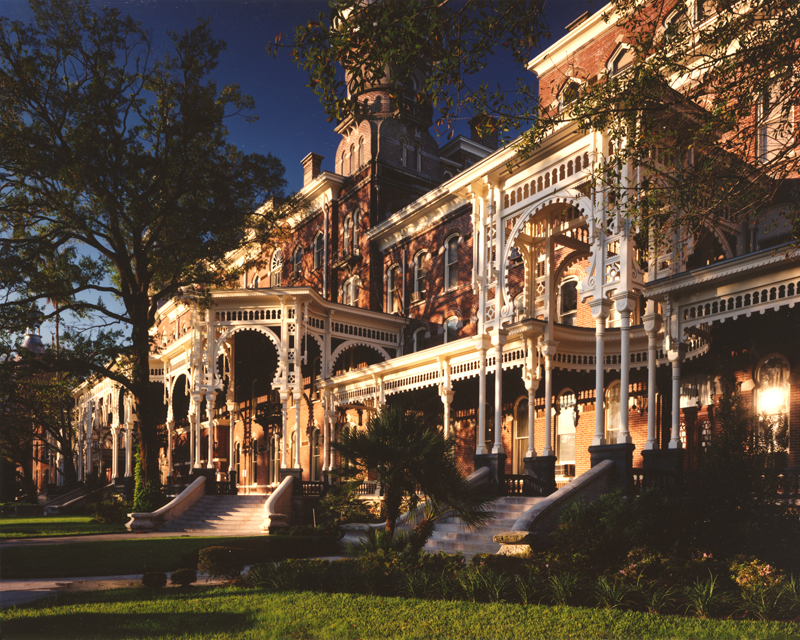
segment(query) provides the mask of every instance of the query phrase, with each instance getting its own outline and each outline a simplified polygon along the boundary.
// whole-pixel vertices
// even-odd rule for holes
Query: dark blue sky
[[[333,124],[327,122],[316,96],[306,87],[307,77],[289,57],[288,52],[275,59],[264,48],[280,31],[284,42],[290,41],[296,25],[317,17],[319,12],[328,10],[327,0],[111,0],[102,3],[91,0],[92,6],[108,5],[116,7],[140,21],[154,33],[156,45],[163,53],[166,42],[165,35],[168,30],[181,31],[196,25],[199,18],[211,18],[212,34],[228,43],[215,74],[218,84],[237,83],[255,99],[258,121],[254,125],[239,121],[230,122],[231,141],[244,150],[273,154],[284,162],[290,192],[302,187],[301,159],[311,151],[324,155],[323,168],[331,171],[339,137],[333,132]],[[605,3],[597,0],[549,0],[546,15],[554,38],[562,37],[566,25],[587,10],[598,11]],[[492,82],[502,81],[505,86],[514,86],[516,77],[525,77],[529,74],[521,68],[513,68],[508,57],[496,55],[486,73]],[[27,22],[30,16],[27,0],[0,0],[0,12],[7,17]],[[457,133],[468,133],[465,125]]]

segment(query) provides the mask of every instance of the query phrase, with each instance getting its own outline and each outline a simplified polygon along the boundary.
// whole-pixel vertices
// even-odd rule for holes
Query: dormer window
[[[566,82],[559,95],[558,110],[560,112],[564,111],[567,107],[578,99],[581,84],[579,80],[575,79],[571,79]]]
[[[611,57],[609,65],[609,73],[612,75],[616,75],[628,68],[633,64],[634,59],[632,50],[628,47],[623,45],[618,48]]]

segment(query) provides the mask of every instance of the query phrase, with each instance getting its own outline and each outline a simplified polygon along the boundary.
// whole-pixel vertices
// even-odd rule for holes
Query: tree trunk
[[[386,511],[386,525],[385,530],[389,535],[392,540],[396,527],[397,520],[400,515],[400,510],[402,503],[402,495],[391,485],[387,485],[385,488],[384,500]]]
[[[134,354],[131,376],[137,417],[137,430],[139,450],[144,482],[153,488],[158,487],[160,483],[158,464],[157,436],[154,409],[149,389],[150,379],[150,369],[149,365],[150,349],[149,335],[146,322],[133,322],[132,339]]]

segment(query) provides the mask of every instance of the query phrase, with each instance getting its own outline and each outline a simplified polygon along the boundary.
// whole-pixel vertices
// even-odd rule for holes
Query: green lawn
[[[337,554],[333,540],[319,537],[311,538],[299,536],[257,536],[253,537],[190,537],[133,539],[26,546],[0,549],[0,578],[9,579],[73,577],[139,574],[149,571],[170,571],[184,567],[196,567],[198,550],[209,546],[220,545],[246,548],[248,563],[254,563],[287,558]]]
[[[800,625],[790,623],[695,619],[596,609],[432,601],[336,594],[302,593],[273,594],[253,590],[195,587],[185,590],[148,591],[143,588],[111,591],[67,594],[40,603],[4,611],[3,636],[6,640],[18,638],[132,639],[136,638],[231,639],[263,638],[339,640],[374,638],[406,639],[429,638],[484,638],[488,639],[541,638],[659,638],[721,639],[726,638],[800,638]]]
[[[112,533],[120,533],[126,531],[124,524],[113,524],[93,523],[90,516],[50,516],[28,517],[5,516],[0,518],[0,540],[4,539],[34,537],[49,537]]]

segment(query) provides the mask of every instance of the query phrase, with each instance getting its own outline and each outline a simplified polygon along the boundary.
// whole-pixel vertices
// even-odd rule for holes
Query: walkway
[[[137,587],[141,585],[142,574],[127,575],[63,578],[15,579],[0,579],[0,609],[30,603],[60,593]],[[150,532],[142,533],[99,534],[95,535],[10,539],[0,543],[0,549],[63,543],[152,538],[183,537],[202,537],[208,534],[181,534],[176,536],[174,532]],[[210,580],[206,574],[198,573],[197,585],[208,585],[223,584],[222,580]],[[319,558],[326,560],[342,559],[342,555]],[[167,588],[174,588],[168,581]],[[245,573],[251,568],[247,566]]]

